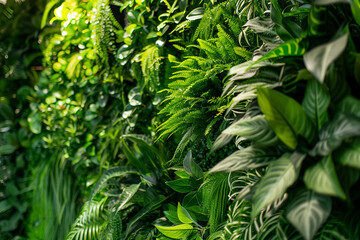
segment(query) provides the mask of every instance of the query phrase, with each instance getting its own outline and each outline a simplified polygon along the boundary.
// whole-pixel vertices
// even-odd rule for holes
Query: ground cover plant
[[[0,2],[0,94],[0,239],[114,239],[225,239],[360,239],[359,215],[360,139],[360,0],[276,0],[262,1],[240,0],[85,0],[14,1]]]

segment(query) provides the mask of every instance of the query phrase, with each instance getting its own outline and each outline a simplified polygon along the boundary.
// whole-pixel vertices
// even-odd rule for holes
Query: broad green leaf
[[[289,186],[290,186],[296,181],[297,175],[294,165],[291,163],[290,159],[291,153],[287,153],[277,160],[270,163],[268,169],[266,173],[255,187],[255,192],[253,197],[253,201],[252,218],[256,217],[266,206],[272,203],[283,195]]]
[[[322,83],[323,83],[325,76],[327,70],[330,64],[338,58],[345,49],[347,44],[348,38],[348,32],[342,36],[334,40],[316,47],[309,51],[304,54],[304,63],[307,69]]]
[[[334,165],[331,158],[331,154],[330,156],[325,157],[319,162],[305,171],[304,180],[306,187],[319,193],[324,194],[335,196],[345,199],[346,197],[344,191],[343,191],[336,174]]]
[[[334,159],[335,159],[342,164],[346,166],[354,167],[360,169],[360,138],[357,138],[350,143],[345,145],[335,153]]]
[[[30,129],[33,133],[38,134],[41,132],[42,126],[42,120],[41,116],[38,112],[34,112],[30,114],[27,120],[28,120]]]
[[[13,120],[14,118],[14,114],[12,108],[7,104],[0,103],[0,115],[3,119],[8,120]]]
[[[272,50],[262,57],[250,65],[252,66],[261,62],[265,60],[281,57],[294,56],[301,56],[305,53],[306,49],[306,47],[304,43],[303,43],[298,39],[293,39],[284,43]]]
[[[0,154],[3,154],[4,155],[13,153],[17,148],[16,146],[9,144],[4,144],[6,145],[1,145],[0,148]]]
[[[190,179],[182,178],[180,179],[179,179],[171,181],[167,181],[166,183],[169,187],[178,192],[183,193],[187,193],[195,189],[194,186],[191,185]]]
[[[203,172],[199,165],[195,163],[193,159],[192,158],[192,154],[191,149],[187,154],[184,159],[183,164],[185,171],[189,173],[192,176],[197,179],[201,178],[203,176]]]
[[[339,111],[346,113],[350,113],[360,118],[360,100],[355,98],[351,96],[347,96],[337,105],[336,110]]]
[[[118,204],[117,208],[117,212],[123,209],[123,208],[129,201],[137,192],[138,191],[141,184],[141,183],[137,184],[133,184],[124,188],[122,191],[121,195],[120,195]]]
[[[252,169],[268,165],[270,161],[278,159],[280,155],[279,151],[274,148],[264,148],[248,147],[248,148],[241,150],[235,152],[217,164],[209,171],[210,173],[217,172],[232,172],[236,171]]]
[[[174,224],[181,224],[183,223],[179,220],[177,212],[177,208],[173,205],[171,204],[167,205],[169,206],[169,210],[168,211],[164,211],[164,214],[166,218]]]
[[[274,145],[278,140],[278,138],[267,122],[264,115],[260,115],[252,118],[241,119],[233,124],[223,131],[224,134],[235,135],[239,136],[245,139],[253,141],[254,144],[258,145],[267,146]]]
[[[183,207],[182,207],[180,203],[178,203],[177,210],[177,215],[179,220],[183,223],[196,223],[187,210]]]
[[[338,113],[331,122],[327,123],[319,133],[319,140],[314,147],[309,153],[310,155],[314,156],[318,155],[322,156],[326,156],[341,145],[342,141],[348,138],[360,136],[360,119],[348,114]]]
[[[264,114],[267,121],[276,134],[284,144],[293,149],[297,148],[298,140],[298,135],[305,137],[310,143],[314,137],[314,127],[312,123],[299,103],[293,99],[277,91],[265,88],[257,88],[258,96],[258,101],[261,109]]]
[[[168,237],[176,239],[182,239],[187,237],[193,233],[194,231],[193,226],[192,226],[188,224],[180,224],[182,225],[170,226],[171,227],[165,226],[155,225],[156,228],[163,234]]]
[[[315,234],[321,226],[326,220],[330,214],[331,210],[331,197],[319,194],[310,190],[306,190],[301,193],[295,196],[295,200],[289,205],[287,212],[286,217],[290,222],[302,235],[306,240],[311,240]]]
[[[329,94],[319,82],[315,80],[312,80],[307,83],[307,85],[302,105],[310,119],[316,124],[318,130],[320,130],[324,123],[328,121],[328,118],[327,109],[330,103],[330,96]]]
[[[89,201],[91,201],[96,194],[105,186],[107,181],[112,178],[117,177],[123,176],[129,174],[138,174],[138,172],[131,169],[131,168],[120,166],[122,167],[115,167],[107,169],[102,175],[93,188],[90,195]]]

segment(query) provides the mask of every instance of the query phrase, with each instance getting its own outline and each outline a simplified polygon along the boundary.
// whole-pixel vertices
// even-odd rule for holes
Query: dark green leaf
[[[167,181],[166,183],[169,187],[178,192],[183,193],[187,193],[195,189],[194,186],[191,185],[190,179],[182,178],[180,179],[179,179],[171,181]]]
[[[345,199],[345,194],[339,182],[338,178],[336,174],[334,165],[330,156],[325,157],[319,162],[305,171],[304,180],[306,187],[319,193],[324,194],[335,196]]]
[[[320,130],[324,123],[328,121],[328,118],[327,109],[330,103],[330,96],[329,94],[319,82],[314,80],[312,80],[308,82],[305,93],[304,99],[302,105],[310,119],[316,124],[318,130]]]
[[[306,190],[301,193],[296,195],[294,200],[287,209],[286,217],[291,223],[302,235],[306,240],[311,240],[317,231],[326,220],[330,214],[331,210],[331,197],[319,194],[309,190]]]
[[[350,113],[360,118],[360,100],[355,98],[351,96],[346,96],[338,105],[336,108],[337,111],[340,111],[344,113]]]
[[[334,157],[337,161],[346,166],[354,167],[360,169],[360,138],[356,138],[356,139],[351,142],[351,143],[343,145],[342,148],[337,151]]]
[[[282,141],[282,142],[294,150],[297,146],[298,142],[298,134],[304,137],[310,142],[314,139],[314,127],[312,123],[308,118],[304,110],[298,102],[291,98],[281,93],[274,90],[263,88],[257,88],[259,105],[262,111],[265,115],[265,117],[269,124],[276,134]]]
[[[6,145],[1,145],[0,148],[0,154],[4,154],[4,155],[13,153],[17,148],[16,146],[8,144],[4,144]]]
[[[137,184],[133,184],[129,186],[123,188],[122,192],[119,198],[119,201],[117,205],[117,212],[123,209],[123,208],[131,199],[137,192],[138,191],[141,184],[141,183]]]
[[[353,3],[352,0],[315,0],[314,3],[316,5],[328,5],[342,3],[352,4]]]

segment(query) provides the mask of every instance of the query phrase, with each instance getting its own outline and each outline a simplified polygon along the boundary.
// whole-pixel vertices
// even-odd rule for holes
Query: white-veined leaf
[[[141,183],[137,184],[133,184],[124,188],[119,198],[119,202],[117,208],[117,212],[123,209],[123,208],[128,202],[135,194],[138,190],[141,184]]]
[[[255,187],[255,192],[253,198],[253,202],[252,217],[256,217],[266,206],[272,203],[283,195],[289,186],[291,186],[295,181],[297,177],[297,173],[294,166],[290,160],[291,154],[286,152],[282,157],[277,160],[270,163],[268,169],[266,173]]]
[[[291,223],[302,235],[306,240],[311,240],[317,231],[326,220],[330,214],[331,210],[331,197],[319,194],[310,190],[306,190],[301,193],[295,196],[294,202],[289,205],[286,217]]]
[[[337,196],[343,199],[347,198],[346,197],[344,191],[343,191],[335,171],[335,168],[330,155],[325,157],[319,162],[305,171],[304,180],[306,187],[319,193],[328,195]]]
[[[270,161],[275,160],[280,157],[280,153],[274,148],[261,148],[249,147],[242,150],[238,150],[220,162],[211,169],[209,173],[216,172],[231,172],[243,170],[252,169],[268,165]]]

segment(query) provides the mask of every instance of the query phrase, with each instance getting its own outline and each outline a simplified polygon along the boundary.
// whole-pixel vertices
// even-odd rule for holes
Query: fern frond
[[[100,202],[94,201],[87,202],[85,203],[81,212],[79,216],[74,223],[69,233],[66,238],[66,240],[88,240],[99,239],[101,231],[105,228],[106,221],[106,217],[107,213],[104,209],[104,205],[107,198],[103,198]]]

